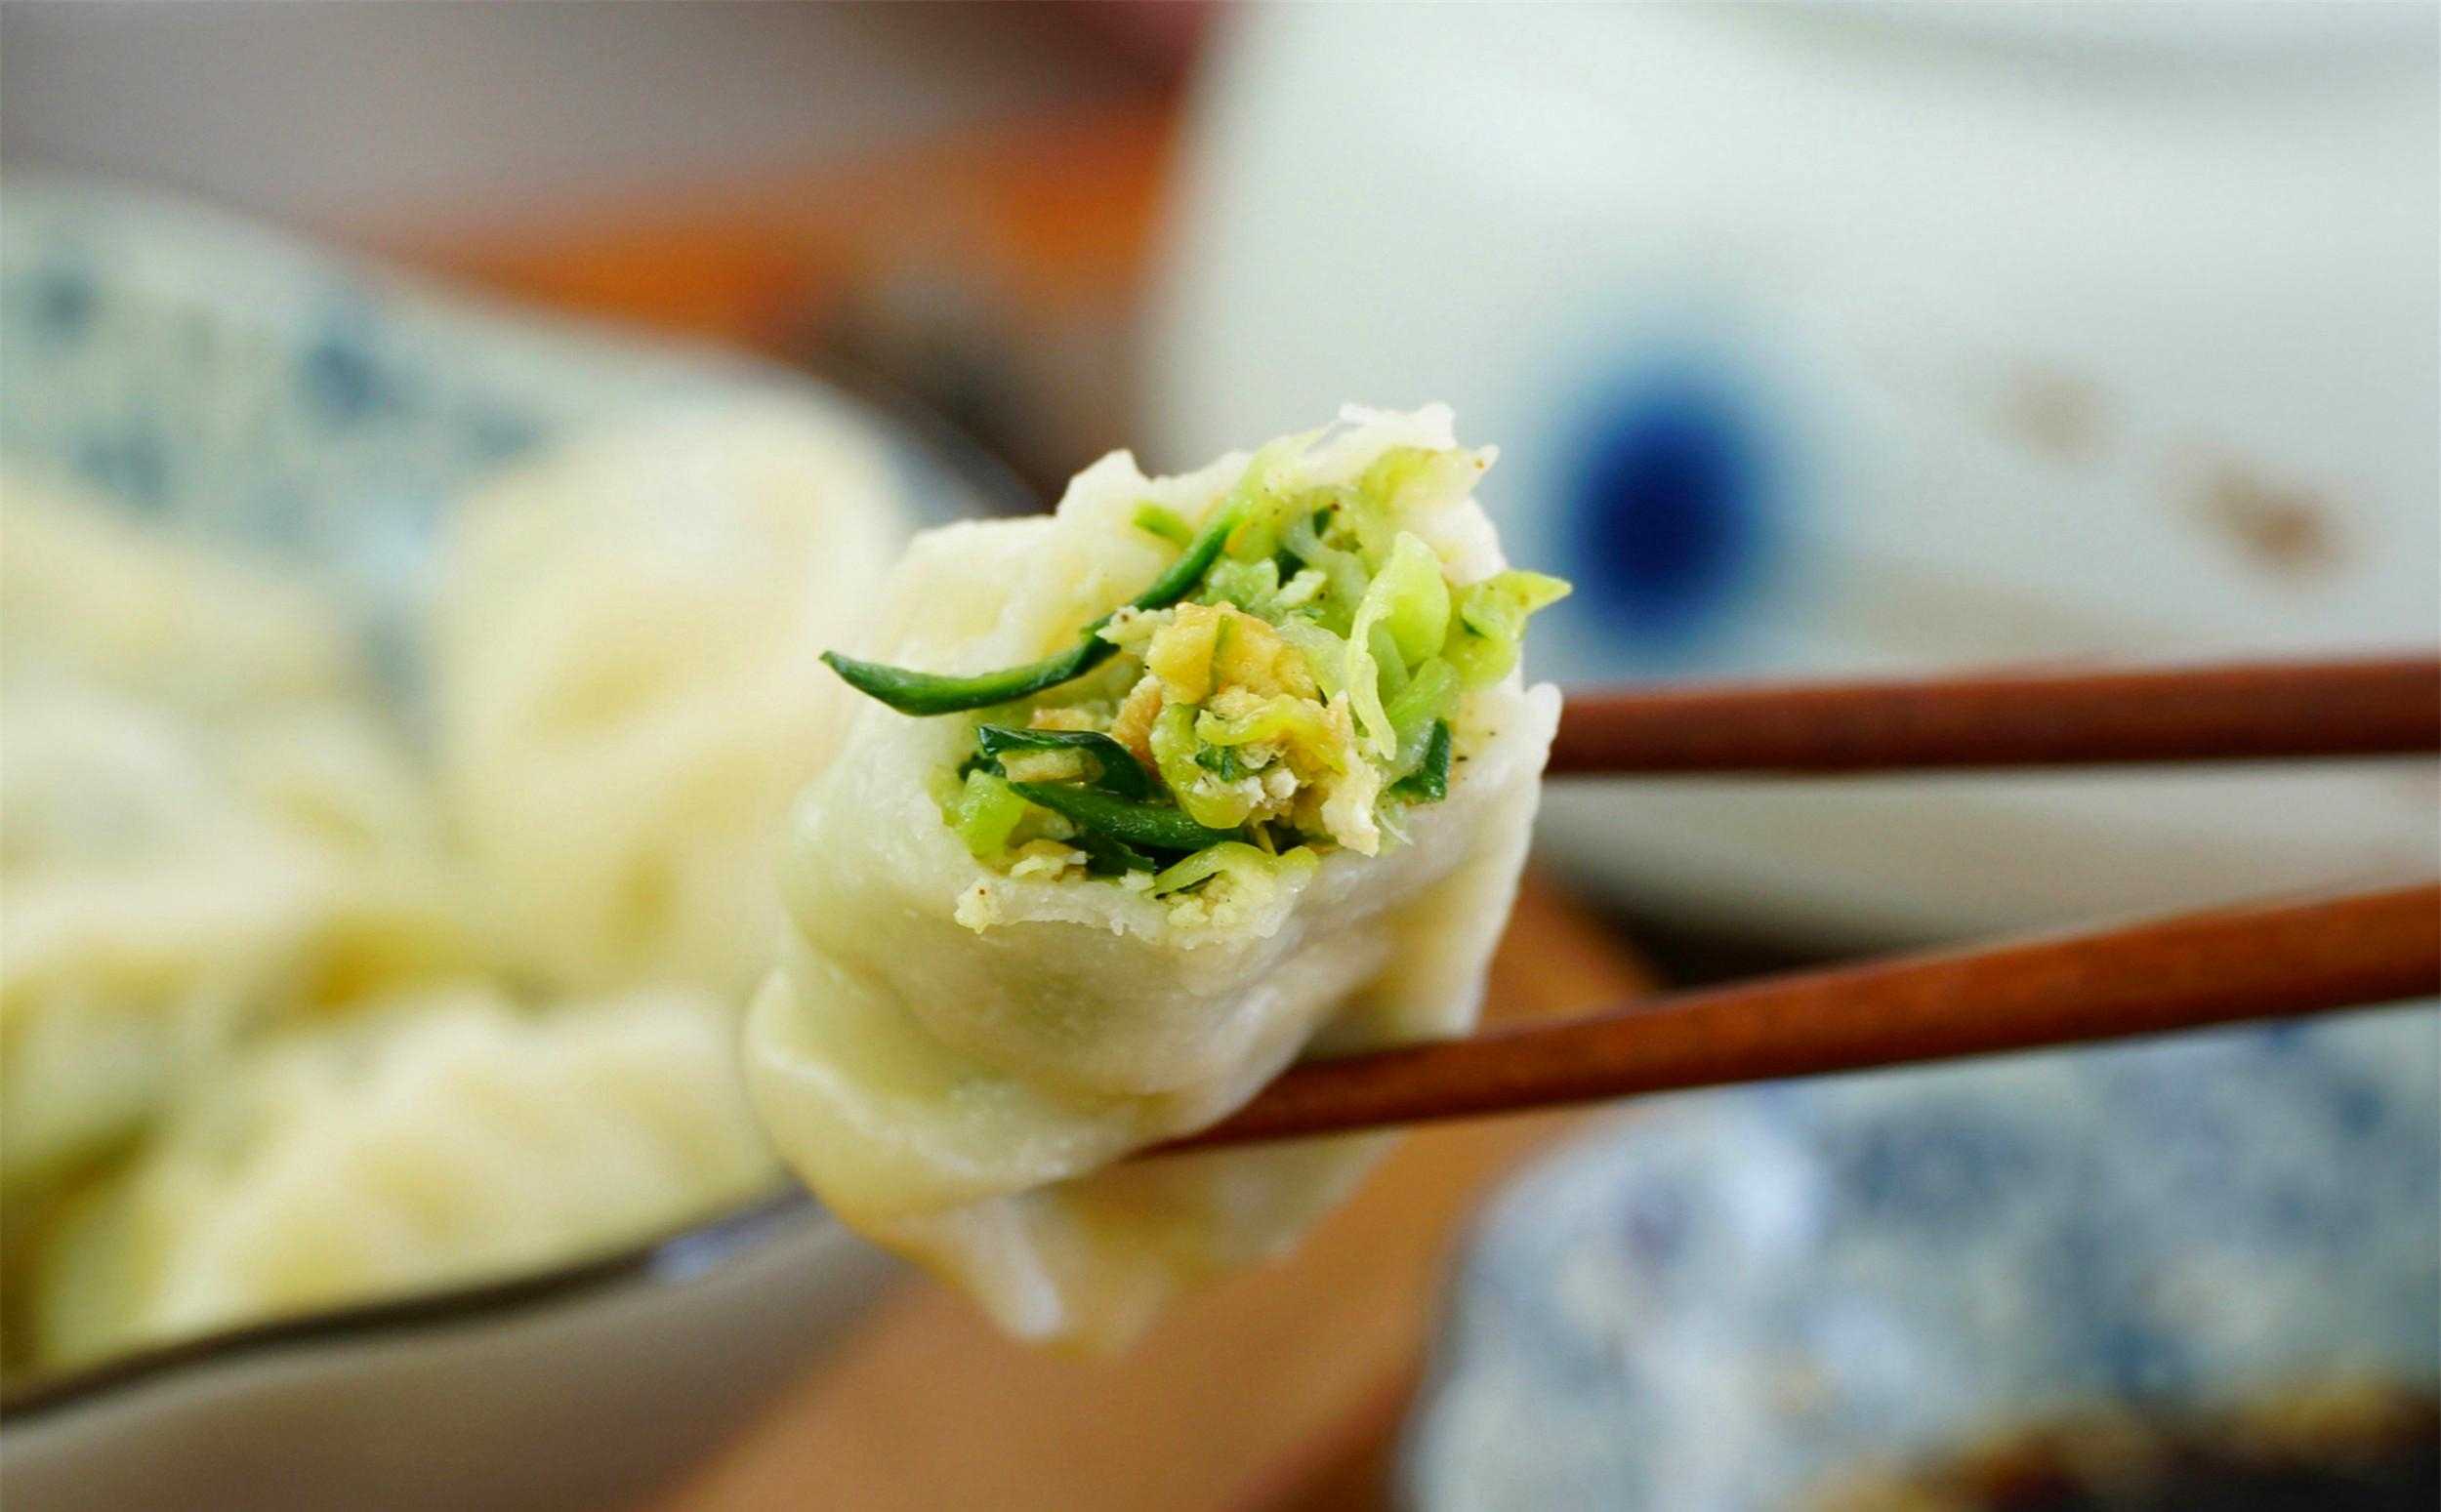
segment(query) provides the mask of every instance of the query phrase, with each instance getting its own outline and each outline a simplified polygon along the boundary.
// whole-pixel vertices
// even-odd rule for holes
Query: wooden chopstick
[[[2441,882],[2304,902],[2236,908],[1969,950],[1898,957],[1658,999],[1588,1017],[1495,1029],[1468,1039],[1293,1067],[1225,1122],[1159,1148],[1160,1153],[1527,1110],[1676,1089],[1779,1079],[2325,1012],[2441,994]]]
[[[1832,772],[2126,762],[2420,755],[2441,751],[2441,655],[2402,654],[2382,657],[2123,669],[1993,670],[1932,678],[1570,690],[1549,766],[1551,773]]]

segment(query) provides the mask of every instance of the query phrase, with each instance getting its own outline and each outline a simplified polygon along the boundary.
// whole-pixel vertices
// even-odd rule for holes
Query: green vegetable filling
[[[1094,765],[1084,780],[1109,794],[1134,800],[1152,797],[1150,782],[1133,755],[1106,734],[1094,731],[1023,728],[986,723],[976,729],[977,761],[1006,776],[1007,757],[1018,753],[1082,753]]]
[[[1088,625],[1075,645],[1037,663],[963,677],[824,656],[850,684],[905,713],[928,715],[990,709],[943,804],[944,820],[977,860],[1021,874],[1080,868],[1207,915],[1258,901],[1311,873],[1319,847],[1343,844],[1370,853],[1402,838],[1399,811],[1447,797],[1463,700],[1510,673],[1529,618],[1569,592],[1561,580],[1519,570],[1458,586],[1427,541],[1402,523],[1415,498],[1444,498],[1468,485],[1478,463],[1468,452],[1400,448],[1383,454],[1353,485],[1290,486],[1289,466],[1312,437],[1297,436],[1264,448],[1198,528],[1169,507],[1147,501],[1132,514],[1134,528],[1181,548],[1169,566],[1126,606]]]

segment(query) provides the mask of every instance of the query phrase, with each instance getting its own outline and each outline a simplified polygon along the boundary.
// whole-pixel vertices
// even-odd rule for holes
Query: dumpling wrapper
[[[70,483],[0,467],[0,663],[13,667],[28,656],[152,703],[204,714],[241,715],[296,700],[364,695],[368,683],[352,628],[330,600],[296,575],[223,544],[203,546],[133,517]]]
[[[758,1109],[785,1160],[848,1223],[962,1286],[1011,1333],[1102,1349],[1125,1343],[1180,1286],[1282,1248],[1357,1181],[1380,1139],[1344,1139],[1107,1166],[1130,1152],[1220,1120],[1296,1059],[1462,1034],[1475,1022],[1487,961],[1512,901],[1559,704],[1553,687],[1525,688],[1515,674],[1462,703],[1447,798],[1406,811],[1407,841],[1372,858],[1339,849],[1252,919],[1181,928],[1163,902],[1104,880],[1022,879],[980,867],[944,823],[931,784],[967,754],[969,720],[912,718],[871,703],[856,717],[841,755],[799,805],[782,871],[795,934],[748,1017],[747,1063]],[[1245,471],[1244,454],[1181,477],[1149,479],[1121,452],[1077,476],[1054,516],[955,525],[919,536],[887,587],[876,635],[857,654],[946,673],[979,672],[1043,656],[1150,581],[1173,552],[1130,526],[1139,503],[1155,501],[1197,522]],[[1388,447],[1453,447],[1448,410],[1407,415],[1349,410],[1345,429],[1308,448],[1297,468],[1308,483],[1351,480]],[[1490,523],[1463,488],[1403,516],[1462,584],[1505,567]]]
[[[193,1075],[233,1039],[289,1013],[312,1011],[465,962],[472,947],[438,859],[438,823],[401,740],[373,703],[373,680],[337,607],[310,587],[228,549],[188,542],[124,517],[93,496],[9,474],[0,525],[0,1186],[12,1251],[25,1200],[49,1180],[137,1132],[182,1075]]]
[[[432,622],[431,658],[442,799],[510,963],[559,991],[599,991],[642,980],[700,986],[745,999],[772,962],[780,920],[770,879],[787,805],[836,747],[850,697],[816,658],[860,616],[907,527],[889,463],[868,436],[789,403],[676,412],[588,433],[479,487],[453,515]]]
[[[68,678],[38,677],[18,666],[0,696],[0,1285],[28,1295],[46,1211],[98,1165],[141,1144],[180,1100],[214,1083],[245,1045],[284,1026],[341,1016],[401,986],[470,969],[476,949],[434,843],[430,812],[401,749],[370,711],[337,699],[264,712],[259,720],[227,728]],[[0,1347],[0,1370],[21,1366],[24,1310],[13,1302]]]
[[[653,991],[523,1012],[491,988],[471,985],[397,998],[338,1021],[263,1038],[235,1052],[212,1080],[195,1087],[138,1155],[60,1205],[37,1251],[26,1307],[34,1364],[59,1368],[231,1325],[502,1275],[633,1240],[742,1201],[769,1183],[775,1168],[734,1073],[734,1007],[706,994]]]

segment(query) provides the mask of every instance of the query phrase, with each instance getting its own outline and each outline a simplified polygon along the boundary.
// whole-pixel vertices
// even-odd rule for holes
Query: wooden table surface
[[[1425,1130],[1408,1139],[1292,1256],[1185,1299],[1135,1351],[1113,1362],[1087,1362],[1024,1349],[996,1336],[959,1297],[912,1275],[880,1304],[863,1328],[653,1505],[663,1512],[821,1505],[889,1512],[971,1507],[1259,1512],[1363,1506],[1380,1498],[1385,1455],[1421,1368],[1457,1240],[1489,1185],[1571,1116],[1550,1115]],[[959,260],[973,287],[997,292],[1019,351],[1075,359],[1074,332],[1130,330],[1145,253],[1152,244],[1172,121],[1156,101],[940,144],[816,183],[780,180],[700,187],[680,199],[543,211],[514,226],[436,228],[431,240],[375,249],[524,302],[653,327],[785,358],[796,357],[909,246]],[[1491,1016],[1556,1014],[1612,1003],[1647,989],[1646,973],[1612,934],[1548,885],[1530,880],[1493,971]],[[1097,413],[1072,426],[1079,443],[1125,419]],[[1075,417],[1022,416],[1039,430]]]

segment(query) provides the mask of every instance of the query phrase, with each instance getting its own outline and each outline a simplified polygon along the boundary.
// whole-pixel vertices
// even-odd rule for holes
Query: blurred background
[[[7,4],[0,12],[0,184],[191,200],[516,309],[776,363],[853,398],[962,490],[907,513],[1041,507],[1073,470],[1114,446],[1173,470],[1360,403],[1453,402],[1464,437],[1504,448],[1485,494],[1516,558],[1574,579],[1535,670],[1566,681],[2432,643],[2441,635],[2441,20],[2430,4],[1263,6],[1232,4]],[[1557,1123],[1426,1135],[1292,1265],[1224,1288],[1114,1368],[1041,1361],[1002,1347],[943,1298],[904,1283],[710,1456],[654,1492],[669,1507],[761,1506],[817,1487],[847,1505],[1273,1507],[1347,1504],[1761,1506],[1717,1464],[1633,1464],[1536,1437],[1602,1372],[1654,1374],[1634,1341],[1666,1331],[1596,1230],[1657,1253],[1631,1145],[1505,1198],[1497,1233],[1450,1294],[1451,1254],[1478,1193]],[[2429,876],[2441,841],[2441,781],[2427,762],[2270,773],[1556,787],[1498,1001],[1552,1012],[1774,961],[2319,886]],[[2314,1073],[2270,1080],[2357,1109],[2312,1133],[2398,1162],[2399,1203],[2299,1218],[2286,1246],[2249,1217],[2205,1240],[2235,1295],[2357,1256],[2394,1306],[2317,1328],[2414,1340],[2373,1374],[2422,1378],[2441,1336],[2431,1169],[2433,1021],[2418,1013],[2385,1042],[2308,1042]],[[1928,1086],[1955,1137],[1812,1170],[1791,1154],[1775,1198],[1722,1172],[1763,1124],[1715,1130],[1711,1172],[1672,1178],[1686,1212],[1848,1202],[1895,1168],[1984,1188],[2094,1158],[2097,1120],[1959,1132],[1974,1095]],[[1784,1328],[1671,1337],[1671,1350],[1787,1351],[1943,1379],[1901,1340],[1955,1328],[1950,1315],[1825,1311],[1794,1263],[1827,1229],[1669,1262],[1759,1278],[1735,1316]],[[1676,1391],[1778,1443],[1963,1445],[1963,1428],[1843,1410],[1841,1364],[1808,1384],[1763,1370]],[[1977,1426],[2109,1395],[2133,1377],[2063,1364]],[[1917,1126],[1879,1103],[1809,1107],[1825,1150]],[[2161,1274],[2131,1267],[2126,1296],[2086,1300],[2098,1359],[2129,1354],[2123,1307]],[[2048,1287],[2058,1251],[2031,1242],[1989,1259],[2001,1289]],[[2230,1375],[2286,1382],[2291,1341],[2270,1327]],[[1666,1432],[1623,1396],[1577,1439]],[[2262,1131],[2217,1104],[2185,1128],[2240,1149]],[[1484,1301],[1569,1287],[1587,1306],[1554,1319]],[[2048,1234],[2090,1193],[2034,1182],[2053,1205],[2009,1222]],[[2042,1092],[2090,1111],[2122,1092]],[[1536,1481],[1535,1454],[1584,1479]],[[2243,1189],[2243,1161],[2204,1185]]]
[[[13,4],[3,95],[9,157],[176,189],[526,301],[710,339],[913,397],[1048,499],[1080,464],[1118,444],[1172,468],[1357,400],[1404,405],[1441,397],[1510,453],[1498,490],[1519,554],[1567,566],[1582,589],[1553,624],[1544,669],[1565,678],[1916,665],[2423,638],[2435,628],[2435,161],[2430,8],[2417,5],[1575,8],[1528,19],[1462,5],[1421,25],[1398,8],[1140,6],[52,6]],[[1924,791],[1650,785],[1634,802],[1562,802],[1551,839],[1626,905],[1733,931],[1758,913],[1824,944],[1999,926],[2416,865],[2435,807],[2429,773],[2379,777],[2219,774],[2178,787],[2077,777]],[[1634,878],[1609,860],[1632,853],[1669,861]]]

